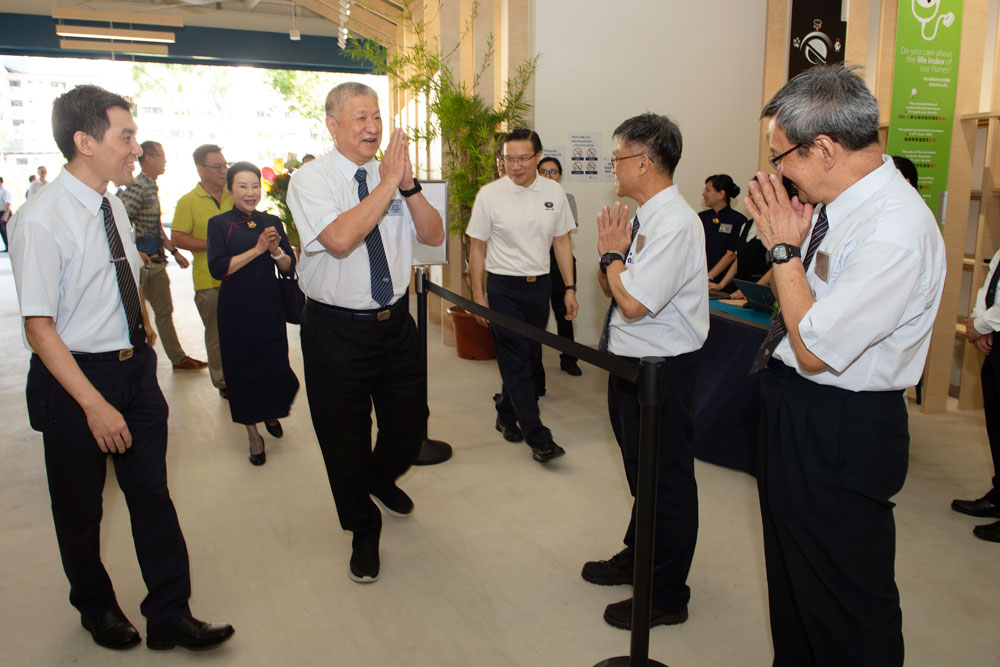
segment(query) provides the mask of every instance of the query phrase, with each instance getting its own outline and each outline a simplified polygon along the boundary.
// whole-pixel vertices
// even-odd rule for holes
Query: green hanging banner
[[[955,109],[963,4],[962,0],[899,0],[898,11],[892,99],[887,146],[887,154],[907,157],[916,165],[919,175],[919,191],[939,221],[943,222],[943,204],[941,194],[946,189]]]

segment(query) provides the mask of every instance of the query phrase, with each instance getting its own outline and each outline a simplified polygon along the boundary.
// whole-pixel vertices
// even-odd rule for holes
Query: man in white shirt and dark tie
[[[425,198],[410,164],[405,134],[397,128],[380,162],[374,159],[382,139],[382,123],[376,91],[353,81],[336,86],[327,95],[325,121],[336,148],[296,170],[290,181],[287,200],[301,238],[302,253],[298,271],[307,302],[301,326],[302,348],[308,401],[342,528],[354,532],[349,577],[360,584],[377,581],[380,571],[379,546],[382,518],[373,496],[390,515],[409,517],[415,505],[395,483],[413,463],[421,445],[426,406],[420,399],[424,378],[415,323],[407,311],[413,237],[435,247],[445,240],[441,215]],[[371,439],[371,411],[374,404],[379,431],[373,450]]]
[[[761,372],[762,416],[758,482],[764,534],[774,665],[896,667],[904,663],[899,595],[894,578],[895,532],[891,498],[903,487],[908,463],[908,416],[903,390],[919,382],[945,278],[944,244],[931,211],[879,148],[879,104],[854,70],[839,66],[816,66],[789,81],[763,108],[775,174],[757,173],[745,202],[772,262],[772,283],[781,309],[753,365]],[[790,201],[780,182],[785,176],[799,192]]]
[[[606,295],[612,298],[599,347],[638,365],[642,357],[656,356],[665,358],[662,399],[657,437],[658,459],[650,625],[673,625],[687,621],[690,590],[686,582],[694,555],[698,525],[698,504],[693,455],[693,406],[695,365],[710,328],[703,227],[697,214],[682,197],[672,179],[682,151],[682,137],[678,126],[665,116],[647,113],[626,120],[614,132],[616,146],[612,160],[618,195],[635,199],[640,205],[634,217],[617,201],[612,210],[605,206],[598,216],[598,251],[601,255],[599,281]],[[637,385],[611,374],[608,384],[609,417],[621,452],[631,495],[635,498],[638,473],[640,404]],[[634,500],[631,517],[624,539],[625,549],[606,561],[587,561],[582,570],[583,579],[599,585],[633,584],[636,509]],[[604,620],[615,627],[631,629],[632,597],[606,606]]]

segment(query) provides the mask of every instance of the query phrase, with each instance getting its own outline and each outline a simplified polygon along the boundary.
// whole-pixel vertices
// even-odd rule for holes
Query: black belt
[[[533,283],[543,277],[547,278],[551,274],[547,274],[536,276],[523,276],[489,273],[489,276],[495,278],[510,282],[522,282]]]
[[[78,363],[85,363],[115,361],[123,362],[133,358],[136,354],[140,354],[144,350],[133,348],[124,349],[106,352],[92,353],[71,352],[72,356],[76,359]]]
[[[394,317],[398,317],[404,312],[408,312],[408,295],[404,295],[397,302],[382,309],[360,310],[348,309],[327,304],[308,298],[307,303],[308,308],[320,314],[340,319],[368,321],[387,321]]]

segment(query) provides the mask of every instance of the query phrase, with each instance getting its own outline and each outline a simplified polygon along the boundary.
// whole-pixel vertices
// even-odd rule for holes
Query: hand
[[[408,141],[404,134],[404,149],[405,163],[404,174],[400,185],[400,189],[405,190],[410,190],[415,186],[412,163],[410,157],[408,147]]]
[[[708,288],[711,290],[716,290],[720,289],[719,285],[720,284],[710,279],[708,282]]]
[[[148,326],[143,326],[146,333],[146,341],[149,346],[152,347],[154,346],[157,339],[157,333],[153,328]]]
[[[262,254],[268,251],[270,246],[277,239],[281,239],[277,232],[273,227],[266,227],[258,237],[255,248],[258,254]]]
[[[408,151],[405,136],[401,129],[396,129],[392,134],[388,145],[379,164],[380,179],[397,188],[401,186],[403,178],[407,175],[406,171],[408,156]],[[412,188],[412,172],[408,177]]]
[[[974,325],[974,318],[968,317],[965,324],[967,338],[970,343],[974,343],[984,335],[978,332]]]
[[[992,348],[993,333],[990,333],[985,335],[981,335],[974,343],[975,347],[988,356],[991,352]]]
[[[485,308],[489,308],[488,299],[485,295],[480,295],[482,296],[474,297],[474,301]],[[486,319],[478,315],[475,315],[475,321],[481,326],[485,327],[489,326],[489,321]]]
[[[629,209],[628,205],[622,206],[620,202],[616,202],[611,210],[606,204],[598,213],[597,219],[598,229],[598,253],[602,255],[608,252],[616,252],[627,255],[632,242],[631,222],[629,216]]]
[[[578,315],[578,303],[576,297],[576,290],[565,290],[564,300],[566,311],[565,319],[568,321],[572,320]]]
[[[142,251],[138,251],[143,267],[148,269],[152,267],[152,263],[150,258],[147,254]]]
[[[743,299],[745,300],[746,298],[741,291],[737,289],[730,296],[731,299]]]
[[[101,451],[106,454],[123,453],[132,446],[132,438],[125,421],[121,414],[102,397],[99,404],[85,411],[89,427]]]
[[[747,211],[756,222],[759,236],[764,246],[769,249],[780,243],[786,243],[800,247],[809,233],[812,223],[813,204],[803,204],[796,195],[790,201],[778,175],[758,172],[755,180],[748,184],[749,196],[745,198],[744,203]]]
[[[184,269],[189,267],[189,262],[185,256],[179,252],[177,252],[172,255],[180,268]]]

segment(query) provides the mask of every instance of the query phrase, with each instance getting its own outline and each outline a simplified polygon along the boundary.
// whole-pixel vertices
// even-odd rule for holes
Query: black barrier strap
[[[639,378],[639,366],[614,355],[599,351],[574,341],[570,341],[543,329],[536,327],[492,309],[485,308],[475,302],[435,284],[428,280],[424,283],[428,290],[446,300],[456,304],[471,312],[488,320],[493,324],[501,326],[521,335],[573,356],[592,365],[603,369],[632,383],[637,383]]]

